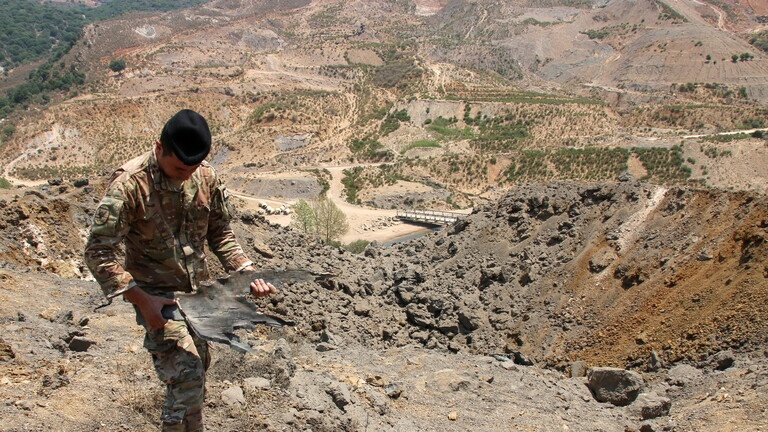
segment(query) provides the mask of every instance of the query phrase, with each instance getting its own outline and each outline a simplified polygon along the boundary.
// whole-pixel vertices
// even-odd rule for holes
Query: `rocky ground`
[[[313,243],[289,228],[270,224],[249,211],[240,211],[236,227],[243,244],[262,268],[295,267],[337,275],[322,284],[299,282],[281,286],[278,295],[258,301],[262,310],[297,321],[296,327],[240,332],[241,341],[254,345],[254,352],[241,353],[217,344],[208,382],[207,413],[210,431],[268,430],[414,430],[579,430],[612,431],[767,430],[765,394],[768,383],[768,353],[766,349],[766,198],[762,195],[679,188],[668,190],[627,179],[615,184],[560,184],[518,187],[452,226],[417,239],[387,247],[372,244],[361,256]],[[122,302],[94,312],[101,299],[99,290],[83,270],[78,253],[99,186],[63,184],[5,192],[1,202],[0,284],[0,409],[3,431],[44,430],[155,430],[163,389],[155,379],[130,307]]]

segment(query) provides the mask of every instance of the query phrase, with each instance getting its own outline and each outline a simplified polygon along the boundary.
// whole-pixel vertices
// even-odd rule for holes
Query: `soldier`
[[[158,376],[167,386],[165,401],[162,412],[163,431],[202,431],[205,372],[210,362],[207,344],[183,321],[166,320],[160,311],[165,305],[175,305],[174,292],[190,292],[209,277],[206,261],[205,242],[227,271],[253,270],[253,263],[246,257],[229,224],[230,214],[226,189],[211,166],[204,160],[211,148],[211,134],[205,118],[191,110],[183,109],[168,120],[152,150],[128,162],[115,172],[95,213],[84,254],[86,263],[109,301],[119,295],[135,306],[137,323],[145,327],[144,347],[150,352]],[[259,297],[275,293],[275,286],[257,278],[250,285],[250,294]],[[125,262],[120,263],[118,247],[123,242],[125,249]]]

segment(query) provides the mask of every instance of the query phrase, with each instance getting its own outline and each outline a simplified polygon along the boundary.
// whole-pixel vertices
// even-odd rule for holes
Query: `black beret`
[[[181,162],[188,166],[193,166],[202,162],[209,153],[211,146],[211,133],[205,118],[196,112],[188,109],[183,109],[177,113],[166,122],[161,133],[160,140],[164,148],[171,149]]]

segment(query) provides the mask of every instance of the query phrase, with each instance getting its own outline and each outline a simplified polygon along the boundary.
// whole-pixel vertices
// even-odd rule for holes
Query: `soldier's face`
[[[172,152],[167,155],[163,155],[162,144],[158,141],[156,144],[156,155],[159,167],[165,176],[172,180],[183,181],[189,179],[200,164],[198,164],[191,166],[185,164]]]

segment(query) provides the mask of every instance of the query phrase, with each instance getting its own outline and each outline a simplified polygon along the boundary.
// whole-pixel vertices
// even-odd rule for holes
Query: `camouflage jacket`
[[[227,270],[238,270],[252,263],[246,257],[229,224],[230,214],[225,187],[217,177],[213,168],[206,162],[200,165],[191,178],[175,187],[160,170],[153,150],[128,162],[114,173],[104,196],[96,210],[84,254],[86,263],[109,300],[137,285],[151,294],[161,295],[174,291],[192,291],[209,276],[206,263],[205,242]],[[125,247],[125,263],[121,264],[119,246],[122,242]]]

